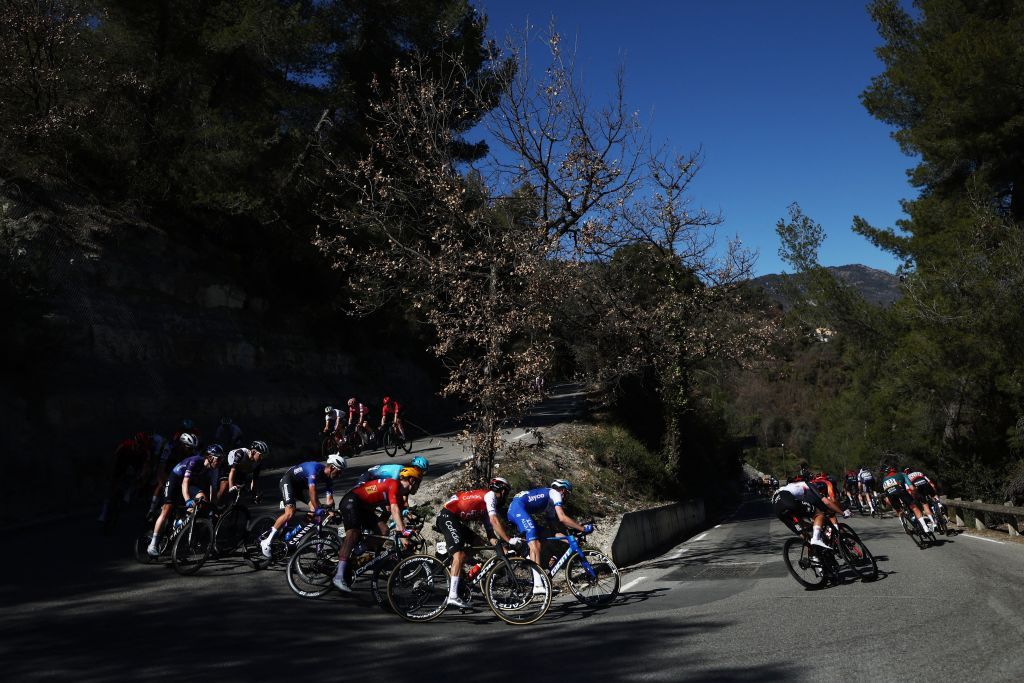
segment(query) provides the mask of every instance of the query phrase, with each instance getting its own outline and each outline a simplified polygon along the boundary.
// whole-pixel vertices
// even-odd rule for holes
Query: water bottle
[[[286,542],[290,541],[298,532],[302,525],[295,525],[286,532],[285,537]]]
[[[481,563],[477,563],[469,569],[468,578],[471,582],[475,578],[480,571],[482,567]]]
[[[173,525],[175,533],[176,532],[184,525],[184,520],[180,519],[175,519]]]

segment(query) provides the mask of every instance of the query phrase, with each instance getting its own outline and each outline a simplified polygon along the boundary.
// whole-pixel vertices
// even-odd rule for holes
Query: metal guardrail
[[[949,518],[959,526],[968,526],[960,512],[969,510],[972,514],[974,528],[981,530],[988,529],[987,519],[998,517],[1006,518],[1007,530],[1010,536],[1020,536],[1021,521],[1024,516],[1024,507],[1016,507],[1008,503],[1001,505],[986,503],[980,500],[970,501],[941,497],[942,502],[946,505]]]

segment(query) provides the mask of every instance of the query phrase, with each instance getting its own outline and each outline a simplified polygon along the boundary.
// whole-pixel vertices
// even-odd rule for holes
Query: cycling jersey
[[[118,472],[123,472],[130,468],[141,470],[149,456],[150,452],[145,444],[139,445],[132,439],[125,439],[119,443],[115,450],[115,470]]]
[[[340,423],[342,416],[342,412],[337,409],[333,409],[325,414],[325,427],[332,431],[336,431]],[[333,420],[333,426],[331,425]]]
[[[165,439],[159,434],[154,433],[151,438],[152,448],[152,452],[157,461],[162,464],[168,461],[173,450],[173,443]]]
[[[556,508],[563,506],[562,494],[555,489],[545,488],[539,488],[517,493],[510,504],[506,517],[515,525],[528,541],[538,540],[536,525],[530,514],[543,512],[547,520],[553,520],[557,518]]]
[[[404,496],[398,480],[392,479],[378,479],[356,486],[350,493],[363,504],[369,506],[398,504],[401,508]]]
[[[490,515],[497,515],[497,497],[494,491],[487,489],[478,489],[458,493],[452,496],[445,504],[443,508],[463,520],[482,520],[488,524]]]
[[[325,492],[328,494],[333,494],[333,480],[324,472],[326,464],[314,461],[309,461],[293,467],[286,474],[294,484],[307,486],[321,484],[325,485]]]
[[[874,476],[869,469],[864,468],[859,471],[858,475],[858,479],[863,483],[869,483],[874,481]]]
[[[382,417],[392,414],[397,417],[400,410],[400,404],[394,400],[389,403],[382,404]]]
[[[934,485],[928,477],[919,471],[914,471],[907,476],[911,480],[916,492],[919,496],[932,496],[937,494]]]
[[[196,478],[200,475],[206,472],[210,472],[215,476],[217,472],[217,468],[208,469],[205,464],[206,460],[205,456],[199,455],[194,455],[184,459],[176,465],[172,470],[172,475],[180,479],[189,478]]]
[[[381,464],[369,468],[357,481],[357,486],[377,479],[399,479],[399,474],[405,466],[398,464]]]
[[[890,495],[901,490],[912,490],[913,486],[911,481],[906,474],[900,473],[887,474],[882,480],[881,487],[885,493]]]
[[[237,468],[247,470],[252,469],[253,462],[251,458],[251,451],[247,448],[238,448],[229,452],[227,456],[227,463],[229,468]]]
[[[348,419],[351,424],[354,420],[357,416],[361,422],[363,418],[368,412],[368,410],[364,404],[360,403],[356,405],[348,407]]]
[[[219,425],[214,435],[214,442],[219,444],[226,449],[236,445],[241,441],[242,431],[238,426],[232,423],[228,425]]]

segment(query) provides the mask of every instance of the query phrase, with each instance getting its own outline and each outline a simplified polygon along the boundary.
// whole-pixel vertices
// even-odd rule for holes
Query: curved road
[[[419,680],[646,680],[866,680],[925,679],[1019,680],[1024,673],[1020,644],[1024,638],[1024,546],[959,535],[922,552],[902,532],[896,520],[851,520],[880,561],[885,576],[873,583],[854,582],[821,591],[804,591],[786,572],[779,553],[786,529],[771,517],[766,501],[744,503],[732,519],[623,574],[624,594],[608,609],[592,610],[560,596],[544,620],[533,627],[508,627],[485,610],[463,615],[450,612],[431,624],[408,624],[376,608],[365,586],[348,597],[336,593],[314,602],[293,597],[280,570],[253,571],[236,558],[207,565],[196,577],[179,577],[166,567],[136,565],[127,557],[129,534],[98,539],[90,529],[57,525],[7,538],[0,649],[6,679],[53,678],[85,681],[184,676],[224,680],[288,678]]]

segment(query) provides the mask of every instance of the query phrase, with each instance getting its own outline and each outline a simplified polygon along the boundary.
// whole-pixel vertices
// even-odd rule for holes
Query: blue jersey
[[[563,502],[561,492],[548,488],[539,488],[516,493],[509,507],[514,506],[530,514],[535,514],[543,512],[548,519],[554,519],[556,515],[555,508],[562,507]]]
[[[325,492],[329,494],[333,494],[333,486],[332,479],[324,473],[325,464],[320,462],[310,461],[291,468],[290,473],[292,480],[297,483],[305,483],[306,486],[321,484],[325,485]]]
[[[406,466],[399,464],[381,464],[369,468],[367,474],[371,474],[373,479],[400,479],[399,474]]]
[[[208,470],[205,463],[206,459],[203,455],[193,455],[179,462],[172,470],[173,474],[179,478],[196,478],[204,473],[209,472],[216,474],[217,469]]]

